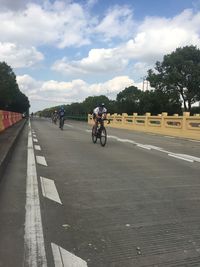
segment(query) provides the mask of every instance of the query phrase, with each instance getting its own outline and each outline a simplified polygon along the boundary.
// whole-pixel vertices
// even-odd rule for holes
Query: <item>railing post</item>
[[[122,125],[126,124],[125,123],[125,117],[129,115],[126,113],[122,113]]]
[[[190,112],[183,112],[182,125],[182,129],[183,131],[187,131],[187,117],[191,116],[190,115]]]
[[[161,131],[164,131],[165,127],[165,117],[169,116],[168,115],[168,113],[166,112],[162,112],[162,116],[161,125]]]
[[[145,127],[147,130],[148,126],[148,117],[152,116],[151,115],[151,113],[146,113],[145,116]]]

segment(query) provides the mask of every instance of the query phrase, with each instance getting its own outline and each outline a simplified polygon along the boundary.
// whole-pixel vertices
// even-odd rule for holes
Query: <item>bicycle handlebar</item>
[[[98,118],[98,120],[104,121],[108,121],[108,125],[110,123],[110,119],[104,118]]]

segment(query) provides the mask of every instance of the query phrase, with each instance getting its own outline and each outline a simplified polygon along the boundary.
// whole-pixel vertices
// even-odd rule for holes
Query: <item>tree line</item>
[[[150,84],[153,89],[144,91],[137,88],[138,87],[132,86],[126,88],[117,94],[116,100],[111,100],[104,95],[87,97],[82,103],[73,103],[69,105],[64,105],[67,116],[85,116],[93,110],[100,103],[104,102],[110,114],[117,113],[119,114],[126,113],[130,115],[136,113],[142,115],[149,111],[153,116],[166,111],[169,115],[176,114],[182,115],[183,111],[188,111],[192,113],[200,113],[200,107],[193,107],[192,105],[198,101],[200,101],[200,50],[194,46],[186,46],[182,48],[178,48],[173,52],[171,54],[165,55],[162,62],[157,61],[154,69],[149,69],[146,79]],[[59,109],[59,105],[39,112],[40,115],[49,117],[53,111]]]
[[[28,112],[30,105],[27,96],[20,91],[16,80],[16,76],[11,67],[7,65],[8,64],[4,62],[0,62],[0,110],[4,110],[16,112],[21,113]]]

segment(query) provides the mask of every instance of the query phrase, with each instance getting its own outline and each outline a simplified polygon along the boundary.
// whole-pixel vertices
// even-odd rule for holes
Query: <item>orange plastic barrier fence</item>
[[[17,122],[22,119],[22,114],[20,113],[13,112],[0,110],[0,132],[11,126]]]

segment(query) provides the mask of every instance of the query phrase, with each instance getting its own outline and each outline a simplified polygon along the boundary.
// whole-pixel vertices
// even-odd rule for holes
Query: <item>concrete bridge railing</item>
[[[167,113],[163,112],[163,113],[156,116],[152,116],[149,112],[142,116],[135,113],[133,115],[129,115],[125,113],[121,115],[117,114],[108,114],[107,118],[110,120],[110,124],[105,125],[109,127],[121,128],[139,131],[146,132],[161,134],[166,135],[175,136],[200,140],[200,114],[198,114],[191,116],[189,112],[184,112],[182,117],[177,114],[173,114],[175,115],[169,117]],[[88,123],[93,124],[92,114],[88,114]]]

